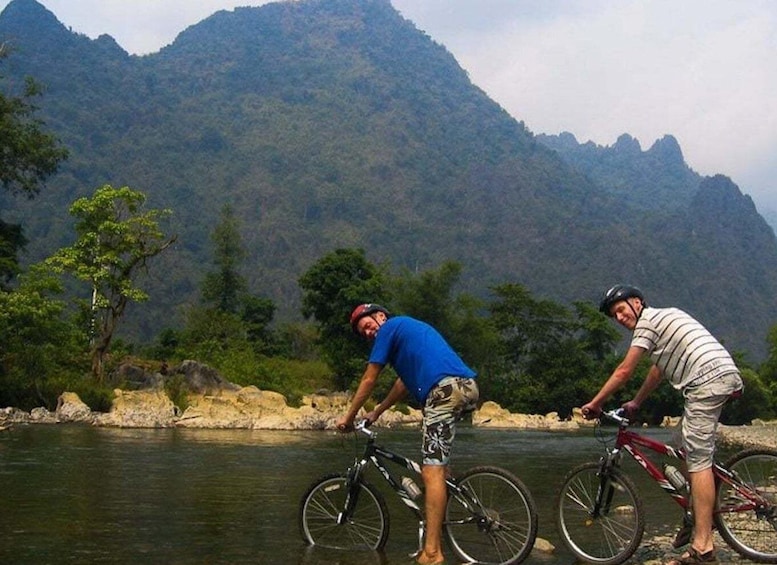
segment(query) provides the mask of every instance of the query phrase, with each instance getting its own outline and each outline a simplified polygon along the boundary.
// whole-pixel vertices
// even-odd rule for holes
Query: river
[[[361,564],[406,565],[416,545],[416,525],[410,512],[387,493],[391,522],[390,539],[384,554],[350,555],[312,550],[303,545],[296,525],[299,499],[312,481],[325,473],[344,470],[361,450],[362,443],[353,436],[320,431],[300,432],[240,430],[117,429],[70,425],[18,425],[0,433],[0,563],[19,564],[124,563],[194,564]],[[519,476],[531,490],[540,511],[539,535],[558,547],[552,555],[533,552],[526,564],[570,564],[573,560],[557,538],[552,514],[556,490],[567,470],[580,463],[598,458],[602,450],[592,431],[560,432],[489,430],[462,426],[457,437],[453,462],[454,472],[482,464],[501,465]],[[668,531],[678,526],[682,512],[652,483],[638,479],[649,513],[646,537],[657,530]],[[381,430],[379,442],[413,458],[419,452],[420,433],[414,430]],[[633,478],[642,479],[644,474],[631,463],[626,466]],[[648,433],[667,441],[668,431],[657,429]],[[379,485],[381,478],[372,472],[370,481]]]

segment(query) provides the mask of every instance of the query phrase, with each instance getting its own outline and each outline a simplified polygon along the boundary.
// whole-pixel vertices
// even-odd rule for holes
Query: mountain
[[[537,135],[537,140],[559,153],[568,164],[581,171],[609,193],[642,209],[653,210],[671,210],[688,206],[697,190],[702,177],[690,169],[685,162],[680,146],[674,136],[668,135],[655,142],[649,150],[643,151],[637,139],[623,133],[612,147],[602,147],[590,142],[579,144],[573,134],[565,132],[557,136],[541,134]]]
[[[299,315],[298,277],[324,254],[338,247],[363,247],[372,261],[417,271],[435,267],[449,258],[464,264],[462,289],[486,297],[491,284],[522,282],[537,295],[566,303],[597,300],[604,287],[623,280],[642,286],[655,305],[674,304],[693,312],[732,347],[762,356],[777,305],[777,241],[749,199],[726,177],[701,178],[686,166],[678,142],[668,136],[645,152],[627,135],[609,149],[579,144],[571,136],[535,136],[474,85],[450,53],[401,16],[387,0],[305,0],[218,12],[180,33],[174,42],[157,53],[140,57],[128,55],[107,35],[94,40],[71,32],[36,0],[13,0],[0,15],[0,39],[15,47],[0,72],[13,84],[30,74],[47,87],[39,103],[42,116],[72,154],[39,197],[30,202],[0,195],[3,219],[22,223],[29,240],[27,261],[41,259],[72,240],[68,203],[106,183],[138,189],[149,195],[149,205],[174,210],[169,230],[178,234],[178,245],[153,262],[146,286],[153,300],[130,310],[127,329],[131,336],[148,339],[165,327],[180,324],[186,307],[197,300],[200,281],[211,260],[210,236],[223,205],[229,202],[241,224],[248,257],[245,271],[252,291],[273,298],[285,320]]]

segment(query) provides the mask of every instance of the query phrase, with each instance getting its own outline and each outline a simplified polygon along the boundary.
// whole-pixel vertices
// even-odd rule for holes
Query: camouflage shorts
[[[428,395],[423,410],[423,437],[422,452],[424,465],[447,465],[450,458],[451,449],[455,434],[455,424],[465,413],[475,409],[479,396],[478,386],[474,379],[459,377],[445,377],[434,386]]]

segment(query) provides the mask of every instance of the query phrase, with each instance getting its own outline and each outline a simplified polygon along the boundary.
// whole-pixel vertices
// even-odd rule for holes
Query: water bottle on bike
[[[675,467],[664,462],[663,469],[664,473],[668,480],[674,488],[681,492],[685,491],[687,489],[688,485],[684,475]]]

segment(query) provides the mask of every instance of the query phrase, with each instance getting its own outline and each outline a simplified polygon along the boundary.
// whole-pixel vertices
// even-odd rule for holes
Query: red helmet
[[[358,306],[353,310],[350,316],[350,322],[353,332],[358,334],[357,327],[359,320],[366,316],[370,315],[376,312],[383,312],[388,318],[390,315],[389,311],[384,307],[378,304],[372,303],[366,303]]]

